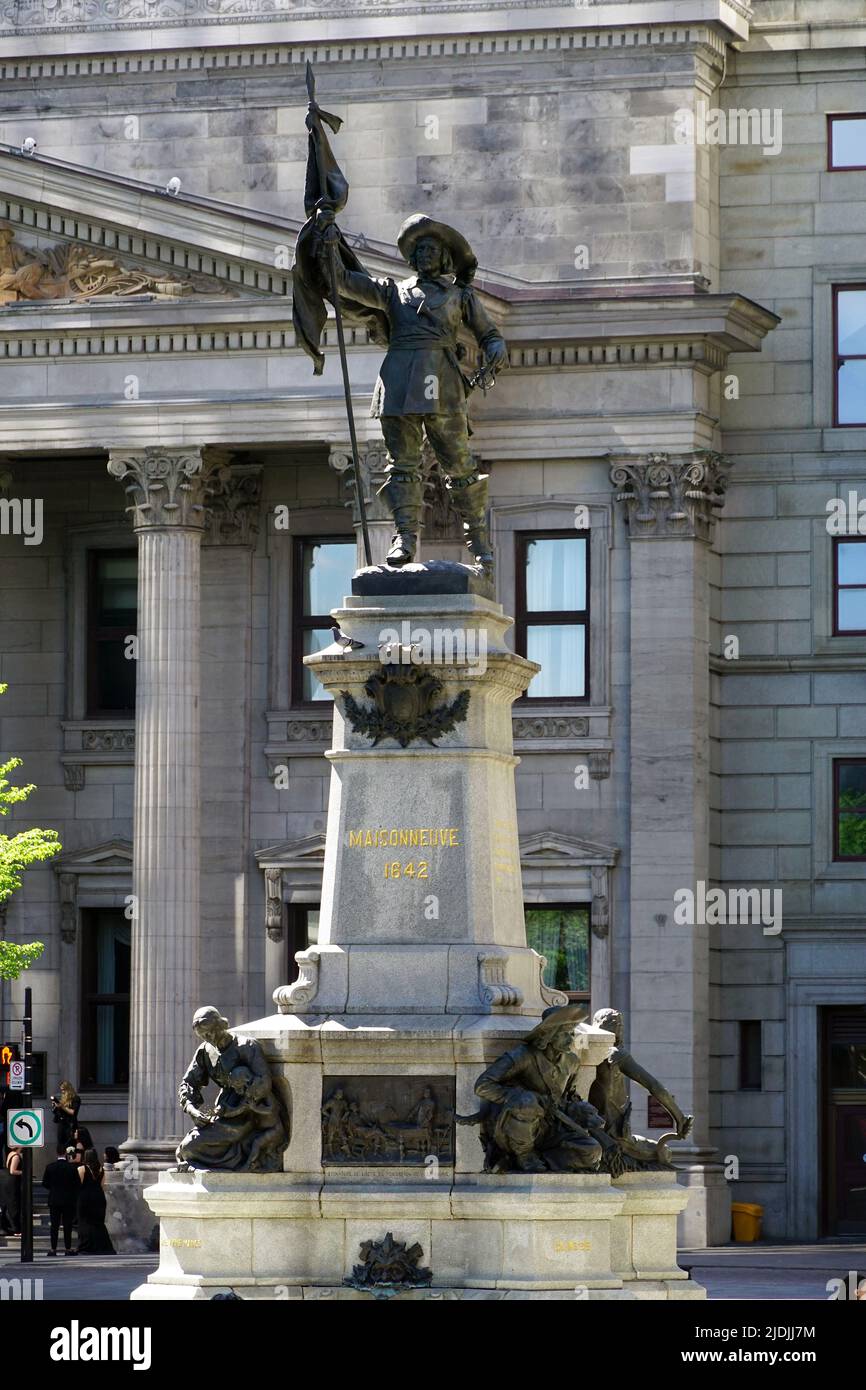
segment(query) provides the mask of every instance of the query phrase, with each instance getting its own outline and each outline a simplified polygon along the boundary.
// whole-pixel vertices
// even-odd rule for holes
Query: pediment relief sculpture
[[[17,243],[12,226],[0,224],[0,306],[26,301],[68,300],[82,301],[127,298],[141,295],[164,300],[174,300],[191,295],[236,296],[236,292],[209,276],[191,273],[178,275],[161,270],[154,272],[139,265],[129,264],[115,253],[98,250],[79,242],[64,242],[43,251]]]

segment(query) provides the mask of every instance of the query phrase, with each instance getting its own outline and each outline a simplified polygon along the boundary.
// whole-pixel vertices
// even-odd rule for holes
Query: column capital
[[[131,516],[134,530],[175,528],[203,530],[207,521],[205,502],[225,464],[223,455],[210,455],[200,448],[177,448],[146,447],[138,450],[130,449],[111,450],[107,467],[110,475],[124,483],[130,502],[126,509]]]
[[[206,480],[208,495],[206,507],[206,534],[203,541],[207,545],[254,545],[259,528],[262,476],[262,465],[242,464],[232,465],[220,462]],[[206,462],[217,462],[208,450]]]
[[[616,500],[625,504],[630,539],[661,539],[684,538],[710,542],[716,515],[724,504],[728,465],[722,455],[708,451],[693,451],[682,455],[663,453],[611,456],[610,480],[617,491]]]

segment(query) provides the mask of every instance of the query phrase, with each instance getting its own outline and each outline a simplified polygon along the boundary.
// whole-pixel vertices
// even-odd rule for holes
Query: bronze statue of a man
[[[459,334],[464,325],[472,333],[484,355],[484,370],[490,374],[507,365],[507,346],[470,284],[478,263],[468,242],[456,229],[420,213],[407,218],[398,235],[398,247],[415,273],[402,281],[375,278],[362,270],[350,270],[338,256],[333,259],[340,297],[380,312],[388,320],[389,344],[372,399],[371,415],[379,418],[389,458],[382,491],[393,513],[396,530],[387,563],[403,567],[415,558],[423,503],[422,450],[425,435],[440,465],[452,505],[462,519],[465,540],[476,564],[491,573],[493,559],[487,523],[487,476],[479,473],[470,454],[467,399],[473,384],[461,368]],[[323,276],[328,273],[328,242],[338,236],[332,207],[321,206],[315,214]]]
[[[669,1155],[664,1141],[654,1141],[631,1133],[630,1118],[632,1106],[628,1094],[628,1081],[635,1081],[668,1110],[674,1121],[677,1139],[685,1139],[692,1130],[693,1117],[685,1115],[668,1089],[639,1064],[623,1046],[624,1022],[622,1013],[612,1008],[602,1008],[593,1015],[593,1026],[614,1034],[615,1044],[608,1059],[597,1066],[595,1079],[589,1093],[589,1099],[602,1115],[606,1132],[615,1139],[620,1152],[617,1160],[611,1165],[614,1172],[644,1168],[670,1167]]]
[[[593,1106],[580,1098],[576,1090],[577,1074],[582,1064],[579,1021],[585,1010],[578,1004],[549,1009],[523,1042],[500,1056],[478,1078],[474,1090],[484,1103],[476,1114],[457,1118],[459,1123],[480,1123],[486,1171],[499,1172],[518,1171],[528,1173],[597,1171],[605,1148],[615,1149],[615,1142],[606,1135],[601,1117]]]

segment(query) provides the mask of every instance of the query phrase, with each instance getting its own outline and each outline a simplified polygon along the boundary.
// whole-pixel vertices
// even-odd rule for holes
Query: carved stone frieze
[[[81,747],[83,751],[108,753],[119,752],[134,754],[135,742],[135,729],[115,729],[95,728],[81,730]]]
[[[530,8],[543,9],[555,6],[558,0],[423,0],[344,0],[56,0],[56,4],[46,5],[43,0],[0,0],[0,31],[62,31],[69,28],[118,29],[167,24],[174,26],[264,21],[288,17],[291,21],[352,18],[360,11],[369,16],[396,14],[421,16],[436,13],[495,12]],[[634,42],[644,44],[649,42],[647,25],[633,27]],[[729,0],[732,9],[747,19],[752,12],[742,0]],[[712,36],[712,31],[706,31],[707,42]],[[610,33],[603,35],[610,42]]]
[[[453,1077],[432,1077],[378,1074],[327,1078],[322,1106],[322,1157],[324,1163],[345,1166],[422,1166],[433,1157],[437,1162],[454,1163],[454,1143],[455,1081]]]
[[[172,450],[153,447],[136,451],[112,450],[107,471],[124,484],[131,503],[126,510],[131,514],[134,528],[173,527],[204,529],[206,522],[206,501],[217,481],[221,463],[206,461],[199,449]]]
[[[47,249],[36,249],[18,243],[12,226],[4,224],[0,226],[0,306],[25,301],[113,299],[146,296],[162,300],[174,300],[194,294],[234,296],[234,292],[213,278],[191,273],[181,277],[166,271],[155,272],[127,263],[114,253],[94,249],[80,242],[64,242]]]
[[[548,739],[576,738],[588,736],[589,722],[586,718],[572,717],[542,716],[533,717],[515,716],[513,720],[513,737],[517,739],[542,741]]]
[[[726,482],[726,467],[722,456],[711,452],[701,452],[676,457],[665,453],[652,453],[640,458],[620,457],[611,464],[610,479],[617,491],[617,500],[625,504],[630,539],[696,538],[705,541],[711,540],[715,514],[723,507]]]

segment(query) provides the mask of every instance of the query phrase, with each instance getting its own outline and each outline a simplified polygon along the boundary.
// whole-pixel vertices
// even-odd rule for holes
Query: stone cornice
[[[293,55],[301,45],[316,44],[300,57],[315,55],[317,62],[426,56],[425,50],[446,40],[477,43],[504,52],[517,52],[515,40],[524,37],[551,45],[595,49],[639,45],[676,44],[747,39],[750,11],[744,0],[644,0],[640,4],[591,0],[578,5],[557,0],[383,0],[251,0],[186,0],[182,7],[174,0],[86,0],[77,7],[64,0],[49,10],[32,0],[1,0],[0,27],[7,53],[27,59],[35,52],[81,54],[142,48],[139,32],[145,30],[150,41],[142,56],[152,60],[153,50],[185,48],[202,51],[211,46],[238,46],[251,42],[272,44]]]
[[[496,317],[509,341],[511,367],[524,371],[556,371],[603,366],[695,366],[708,374],[724,367],[728,353],[756,351],[766,333],[779,322],[777,316],[738,295],[706,295],[604,300],[578,298],[567,293],[553,301],[542,286],[538,300],[496,306]],[[179,305],[166,302],[6,307],[0,314],[0,361],[24,359],[222,354],[233,352],[301,351],[296,346],[287,303],[268,300],[213,302],[191,300]],[[381,354],[381,349],[367,344],[364,328],[349,329],[349,343],[355,350]],[[325,347],[333,346],[333,332],[325,334]]]

